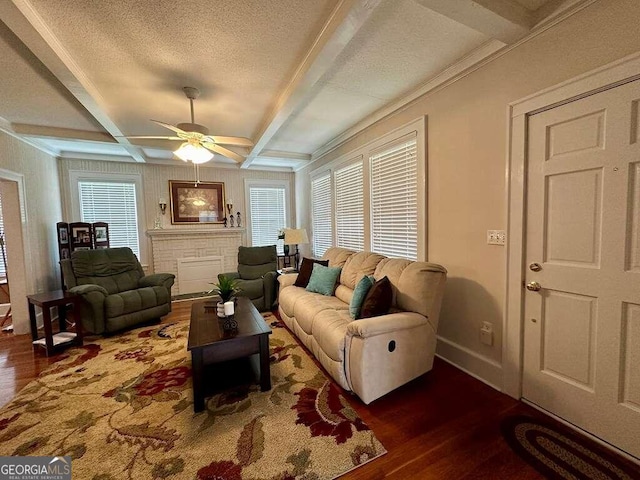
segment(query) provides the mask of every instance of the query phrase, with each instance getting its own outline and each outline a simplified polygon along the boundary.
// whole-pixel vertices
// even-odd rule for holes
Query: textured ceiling
[[[0,22],[0,117],[14,123],[22,123],[47,126],[63,126],[67,128],[93,131],[102,129],[94,119],[7,27],[4,23]]]
[[[538,9],[551,1],[552,0],[516,0],[514,1],[531,11],[534,11]]]
[[[255,0],[148,1],[132,0],[105,1],[67,0],[32,0],[35,9],[108,103],[111,117],[125,134],[166,134],[165,130],[149,122],[150,117],[174,124],[189,121],[189,104],[180,88],[184,86],[197,86],[202,93],[195,106],[196,121],[209,127],[214,134],[251,137],[255,134],[268,109],[326,20],[337,0],[281,0],[270,2]]]
[[[316,88],[308,103],[298,114],[291,117],[288,123],[267,147],[274,150],[301,151],[311,153],[359,120],[422,83],[465,55],[488,41],[489,37],[422,6],[412,0],[395,0],[382,3],[354,38]]]
[[[519,18],[539,9],[547,0],[508,0],[475,2],[467,0],[373,0],[0,0],[0,128],[24,137],[61,157],[151,161],[171,161],[176,142],[145,140],[123,141],[122,135],[166,135],[171,132],[151,122],[150,118],[173,124],[189,121],[189,104],[182,91],[183,86],[196,86],[202,94],[195,102],[195,120],[216,135],[249,137],[257,144],[253,149],[234,149],[248,156],[242,167],[259,168],[272,167],[297,168],[309,162],[312,153],[375,112],[391,106],[449,68],[466,68],[505,45],[509,38],[526,35],[528,29]],[[217,155],[212,163],[235,164],[232,160]]]

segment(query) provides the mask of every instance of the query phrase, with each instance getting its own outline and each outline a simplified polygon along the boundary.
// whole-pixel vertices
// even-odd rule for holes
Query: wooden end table
[[[79,295],[70,293],[67,291],[57,290],[55,291],[31,295],[27,295],[32,339],[33,346],[39,345],[45,348],[46,355],[49,356],[53,354],[56,349],[65,347],[71,345],[76,345],[81,346],[83,342],[82,335],[82,327],[80,319],[76,319],[75,326],[75,332],[68,332],[66,326],[66,314],[68,305],[75,307],[81,299]],[[36,320],[35,306],[42,308],[43,318],[43,323],[45,334],[44,338],[39,338]],[[51,322],[51,307],[58,307],[59,332],[54,334]]]
[[[254,370],[259,376],[259,381],[262,391],[271,390],[269,352],[269,336],[272,332],[262,316],[248,298],[240,297],[237,301],[234,318],[238,325],[236,331],[224,331],[223,326],[223,320],[217,317],[215,308],[205,308],[206,301],[194,302],[192,306],[187,350],[191,352],[192,358],[192,369],[194,400],[194,412],[204,411],[205,387],[205,367],[218,363],[244,358],[249,358]]]

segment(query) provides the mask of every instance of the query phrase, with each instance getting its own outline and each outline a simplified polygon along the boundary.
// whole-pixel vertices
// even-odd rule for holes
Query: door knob
[[[526,288],[530,291],[540,291],[542,287],[541,286],[538,282],[534,281],[527,283]]]

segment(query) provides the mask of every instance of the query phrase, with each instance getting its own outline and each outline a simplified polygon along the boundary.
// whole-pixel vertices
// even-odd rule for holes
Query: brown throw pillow
[[[309,282],[312,272],[314,262],[324,266],[328,266],[329,260],[320,260],[308,258],[303,258],[299,271],[299,273],[294,284],[294,285],[299,287],[306,288]]]
[[[389,279],[385,276],[374,284],[369,290],[363,302],[359,318],[369,318],[387,314],[391,307],[392,301],[392,287]]]

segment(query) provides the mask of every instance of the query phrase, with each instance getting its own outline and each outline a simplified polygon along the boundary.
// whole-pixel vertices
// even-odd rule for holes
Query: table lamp
[[[298,268],[299,262],[299,255],[298,244],[308,244],[309,241],[306,229],[302,228],[303,229],[284,229],[284,245],[295,245],[295,267]]]

